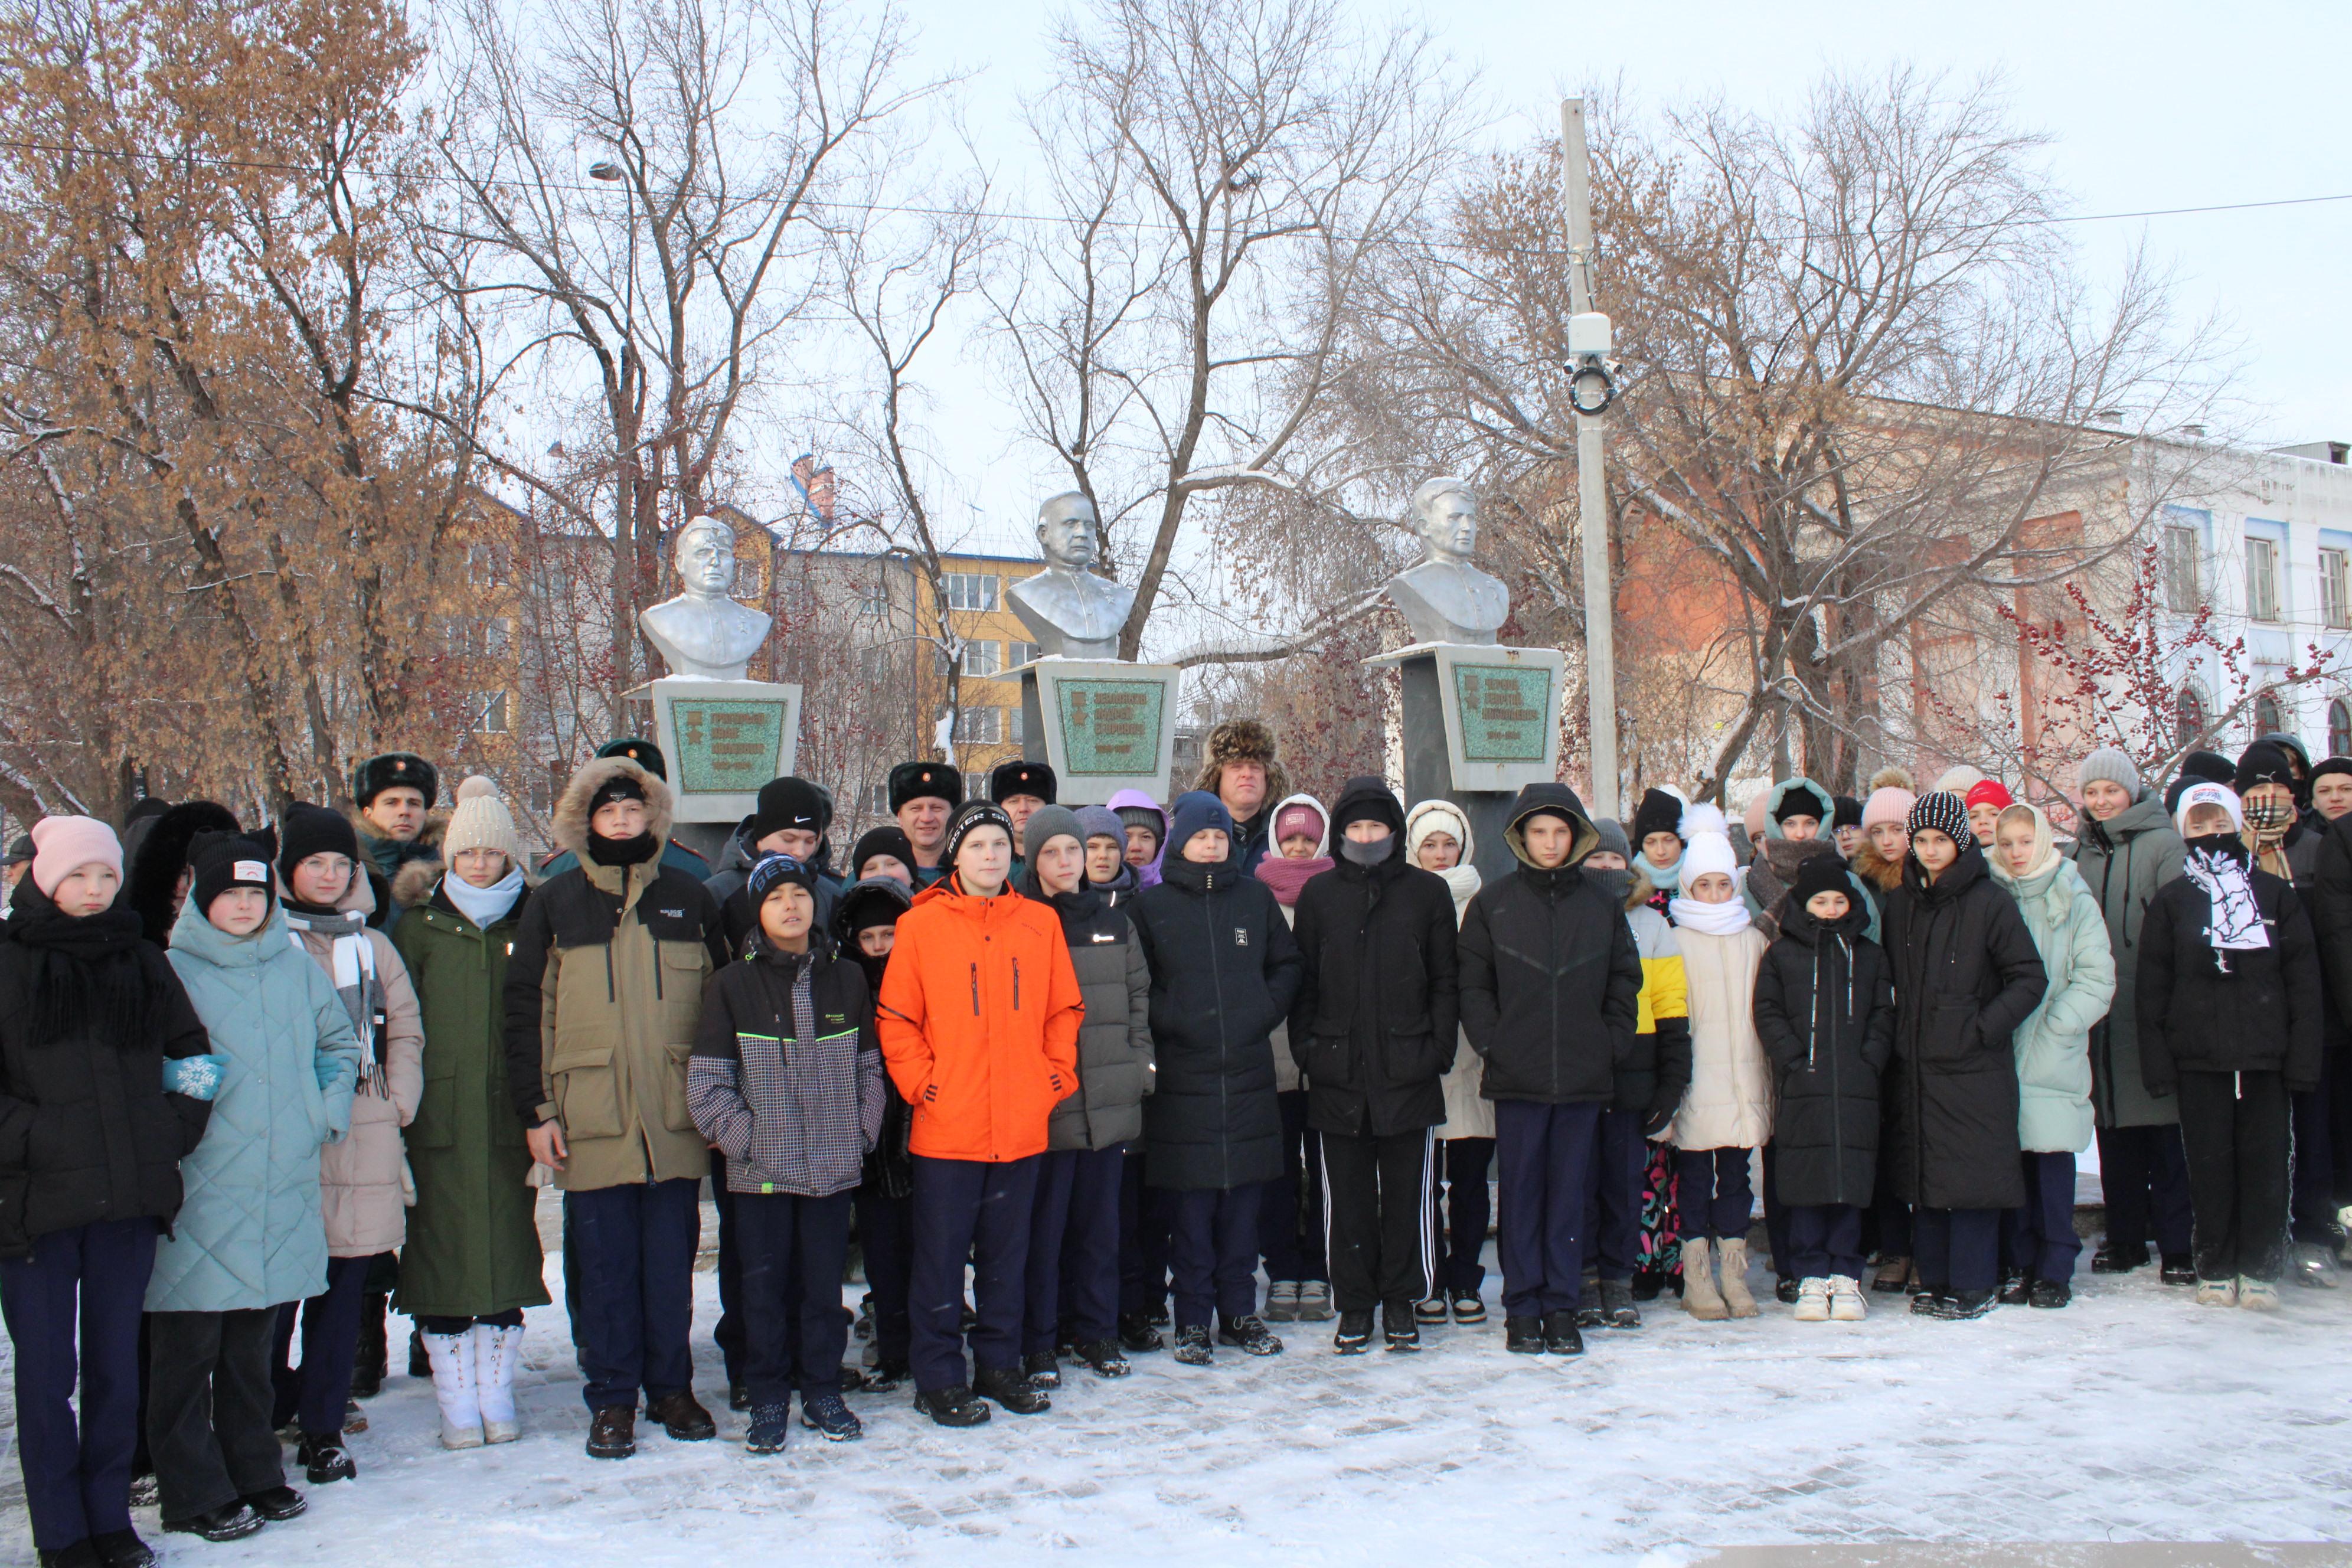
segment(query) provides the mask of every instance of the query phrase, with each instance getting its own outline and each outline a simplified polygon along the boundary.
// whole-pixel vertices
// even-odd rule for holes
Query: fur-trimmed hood
[[[1249,761],[1261,763],[1267,772],[1265,799],[1276,802],[1289,794],[1287,776],[1276,757],[1276,745],[1272,731],[1255,719],[1234,719],[1216,725],[1211,732],[1202,768],[1194,789],[1219,795],[1223,770],[1229,763]]]
[[[589,832],[590,801],[604,784],[616,777],[632,777],[643,790],[649,815],[646,829],[658,843],[667,844],[673,823],[673,796],[668,784],[639,765],[621,756],[593,760],[573,774],[555,806],[550,832],[558,848],[584,858]]]
[[[1874,845],[1866,838],[1856,849],[1849,863],[1851,869],[1883,892],[1892,892],[1902,884],[1902,861],[1888,861],[1880,855]]]

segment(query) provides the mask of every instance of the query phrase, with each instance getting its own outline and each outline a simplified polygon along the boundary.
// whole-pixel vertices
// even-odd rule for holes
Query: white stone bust
[[[1051,498],[1040,507],[1036,534],[1045,570],[1009,585],[1006,597],[1039,645],[1042,656],[1083,658],[1118,659],[1119,636],[1133,605],[1133,590],[1091,571],[1097,559],[1097,519],[1094,506],[1082,493],[1069,492]]]
[[[1413,493],[1412,509],[1425,552],[1423,562],[1390,580],[1385,592],[1403,615],[1415,643],[1494,644],[1509,611],[1507,585],[1475,564],[1478,521],[1476,500],[1466,480],[1443,476],[1428,480]]]
[[[683,589],[677,595],[645,609],[639,616],[640,628],[676,677],[732,680],[744,679],[748,662],[767,639],[772,617],[730,598],[736,570],[733,530],[719,520],[706,516],[690,520],[676,537],[673,562]]]

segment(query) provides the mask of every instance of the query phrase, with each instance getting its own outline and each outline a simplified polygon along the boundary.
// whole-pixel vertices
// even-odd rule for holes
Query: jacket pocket
[[[1979,1033],[1978,1006],[1972,1001],[1931,1000],[1918,1035],[1918,1058],[1922,1065],[1948,1068],[1968,1065],[1978,1053]]]
[[[1318,1033],[1312,1037],[1303,1056],[1294,1050],[1300,1071],[1312,1087],[1354,1089],[1361,1087],[1354,1081],[1346,1037]]]
[[[692,1044],[690,1040],[665,1042],[660,1066],[662,1075],[661,1104],[665,1128],[675,1132],[694,1131],[694,1125],[688,1106],[687,1087]]]
[[[600,1031],[596,1037],[583,1038],[559,1037],[548,1069],[560,1120],[566,1138],[617,1137],[623,1132],[612,1039]]]
[[[1386,1073],[1391,1087],[1402,1088],[1441,1078],[1451,1064],[1450,1054],[1440,1049],[1433,1037],[1424,1029],[1417,1031],[1392,1031],[1384,1037]]]

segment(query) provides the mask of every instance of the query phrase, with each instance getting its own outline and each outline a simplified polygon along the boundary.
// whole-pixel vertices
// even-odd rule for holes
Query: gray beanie
[[[1596,851],[1612,853],[1631,863],[1632,856],[1629,839],[1623,827],[1614,818],[1598,817],[1592,819],[1592,825],[1599,836],[1599,841],[1594,847]]]
[[[1099,837],[1108,837],[1118,843],[1123,852],[1125,844],[1124,826],[1118,815],[1105,806],[1090,805],[1078,809],[1075,815],[1086,841]]]
[[[1075,812],[1061,805],[1045,805],[1034,811],[1026,821],[1022,837],[1022,848],[1024,858],[1034,860],[1042,847],[1054,837],[1065,835],[1071,837],[1083,847],[1086,835]]]
[[[2127,754],[2117,749],[2108,747],[2094,751],[2079,763],[2078,788],[2097,779],[2116,784],[2136,798],[2142,789],[2142,782],[2135,765]]]

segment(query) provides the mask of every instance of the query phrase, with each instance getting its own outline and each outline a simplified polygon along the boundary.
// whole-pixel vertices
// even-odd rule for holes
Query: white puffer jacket
[[[1435,798],[1417,804],[1406,814],[1405,847],[1410,863],[1418,867],[1421,844],[1433,830],[1454,834],[1462,847],[1454,868],[1438,874],[1445,879],[1453,895],[1458,926],[1469,903],[1483,885],[1481,876],[1472,863],[1475,841],[1464,813],[1452,802]],[[1456,1057],[1442,1080],[1446,1119],[1435,1134],[1441,1140],[1496,1137],[1493,1104],[1480,1097],[1481,1068],[1478,1058],[1468,1043],[1466,1031],[1458,1034]]]
[[[1771,1068],[1752,1019],[1755,980],[1768,941],[1752,924],[1728,935],[1712,935],[1685,926],[1676,931],[1685,977],[1693,1053],[1692,1076],[1671,1131],[1673,1144],[1685,1151],[1761,1147],[1770,1137],[1774,1106]]]

